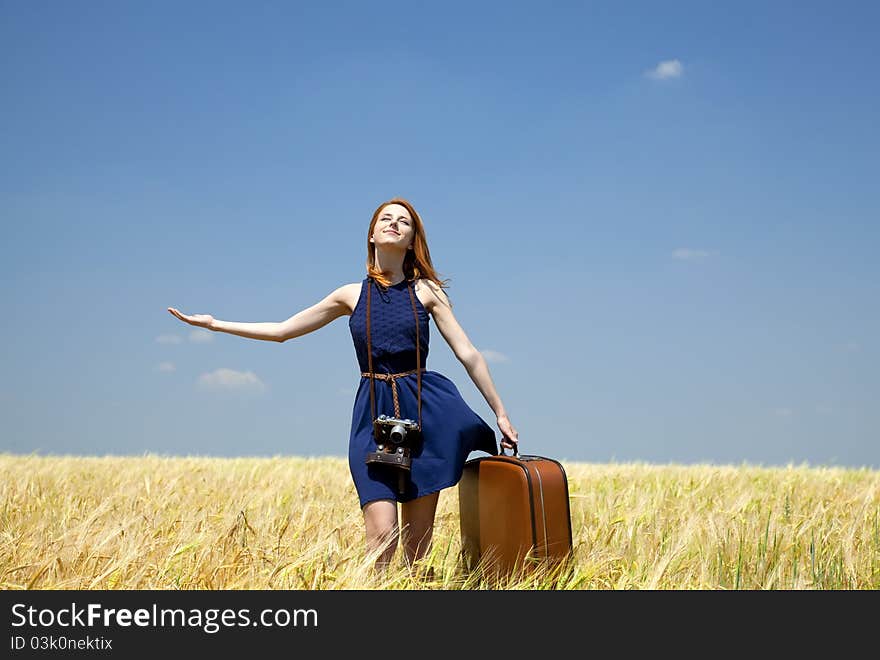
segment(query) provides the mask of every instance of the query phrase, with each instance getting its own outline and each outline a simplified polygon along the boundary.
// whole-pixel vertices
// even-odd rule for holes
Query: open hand
[[[187,315],[174,308],[167,308],[170,313],[188,324],[199,327],[210,329],[214,321],[213,316],[205,314]]]
[[[512,425],[507,415],[499,415],[497,418],[497,423],[499,428],[504,436],[501,441],[501,447],[505,449],[515,449],[518,445],[518,432]]]

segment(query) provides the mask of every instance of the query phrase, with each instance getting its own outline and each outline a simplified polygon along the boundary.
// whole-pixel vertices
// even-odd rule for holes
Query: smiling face
[[[407,248],[412,244],[414,236],[414,223],[408,210],[400,204],[393,203],[385,206],[378,215],[371,236],[371,242],[378,246]]]

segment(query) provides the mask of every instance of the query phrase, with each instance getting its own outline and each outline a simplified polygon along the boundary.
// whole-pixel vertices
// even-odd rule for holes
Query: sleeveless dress
[[[371,501],[383,499],[405,502],[457,484],[461,478],[464,464],[471,452],[477,450],[493,455],[498,453],[495,432],[463,399],[454,383],[439,372],[424,370],[421,377],[422,446],[412,449],[410,471],[403,494],[398,489],[398,469],[385,465],[368,465],[365,461],[367,453],[376,449],[370,399],[370,377],[361,376],[353,407],[349,447],[349,466],[361,507]],[[348,321],[361,373],[369,372],[366,330],[366,286],[371,286],[371,336],[373,373],[401,373],[416,369],[416,338],[415,323],[407,280],[386,288],[369,278],[362,280],[360,297]],[[413,373],[396,379],[400,418],[418,421],[418,374]],[[375,415],[394,416],[392,381],[377,378],[373,380],[375,389]],[[425,368],[429,346],[429,315],[413,290],[419,323],[419,331],[421,368]]]

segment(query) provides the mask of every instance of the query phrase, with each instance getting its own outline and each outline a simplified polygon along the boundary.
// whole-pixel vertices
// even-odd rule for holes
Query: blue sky
[[[588,462],[805,464],[880,467],[878,224],[878,7],[870,2],[785,2],[401,3],[0,2],[0,201],[4,311],[0,451],[48,454],[345,455],[358,367],[345,316],[312,334],[281,344],[195,330],[167,313],[167,306],[235,321],[281,321],[343,284],[363,279],[367,226],[375,205],[398,194],[411,200],[423,217],[434,262],[469,338],[487,358],[495,385],[520,436],[522,452]],[[469,404],[495,429],[495,416],[432,322],[428,367],[452,378]]]

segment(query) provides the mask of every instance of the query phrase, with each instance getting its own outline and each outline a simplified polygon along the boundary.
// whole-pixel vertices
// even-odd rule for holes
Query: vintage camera
[[[382,414],[373,422],[376,445],[376,450],[367,454],[366,460],[367,464],[384,464],[400,468],[408,472],[411,468],[411,454],[412,450],[420,439],[420,430],[418,424],[412,420],[392,417]]]

